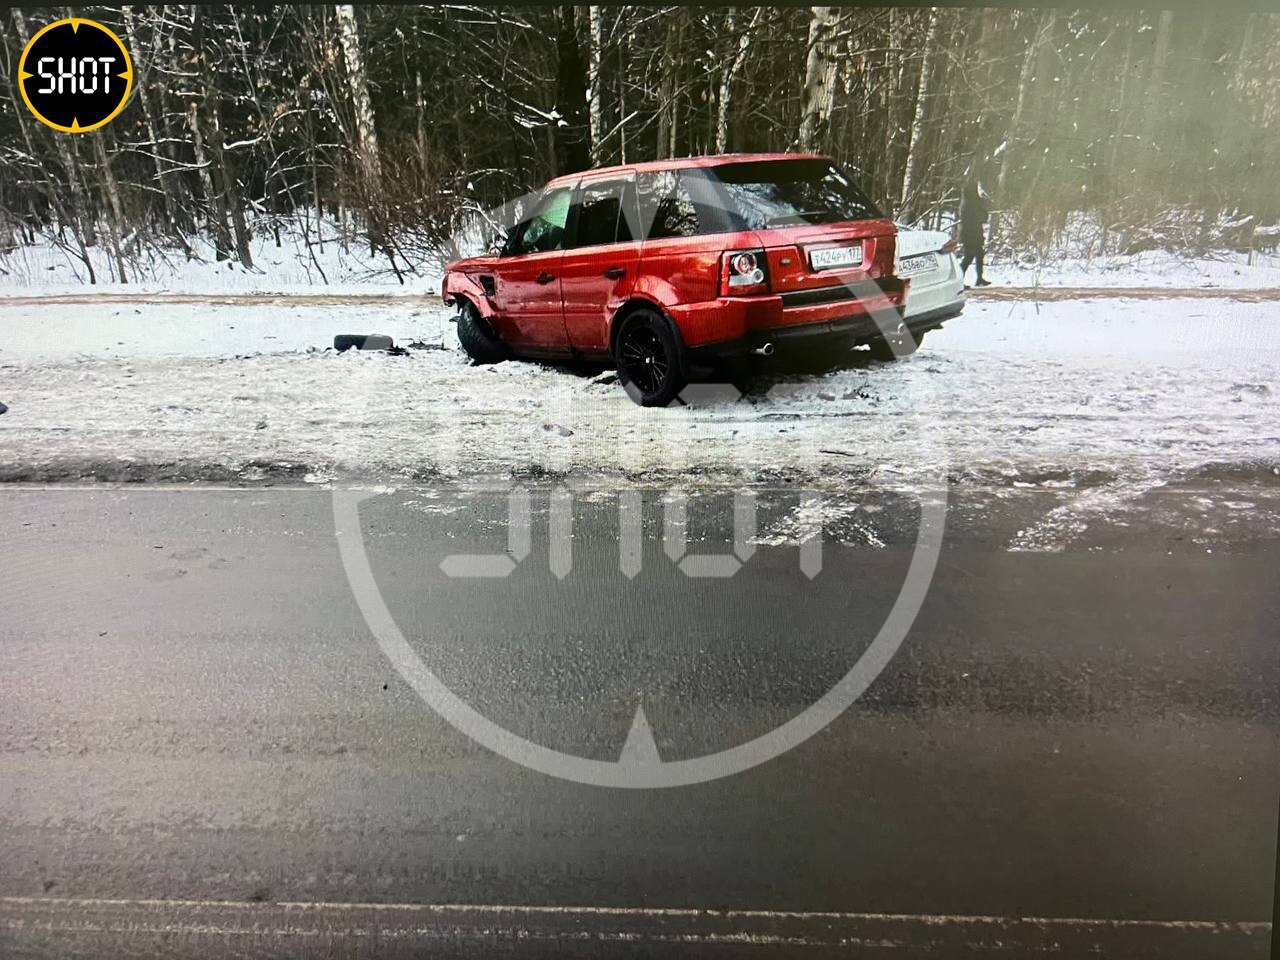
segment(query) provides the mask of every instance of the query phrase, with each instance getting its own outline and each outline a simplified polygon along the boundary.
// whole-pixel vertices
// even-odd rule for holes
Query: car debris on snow
[[[395,346],[393,338],[384,334],[341,334],[335,336],[333,341],[334,349],[341,353],[352,348],[364,351],[391,351]]]

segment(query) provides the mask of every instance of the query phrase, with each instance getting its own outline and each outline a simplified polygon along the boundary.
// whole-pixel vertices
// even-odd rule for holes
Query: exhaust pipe
[[[774,352],[774,345],[770,342],[756,348],[752,352],[757,355],[767,357],[771,356]]]

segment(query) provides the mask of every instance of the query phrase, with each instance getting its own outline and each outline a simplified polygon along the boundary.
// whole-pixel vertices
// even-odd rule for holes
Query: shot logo
[[[114,32],[91,20],[70,18],[48,24],[30,39],[19,62],[18,77],[23,99],[33,114],[42,122],[56,130],[73,133],[85,132],[101,128],[124,108],[132,88],[133,76],[132,64],[125,46]]]

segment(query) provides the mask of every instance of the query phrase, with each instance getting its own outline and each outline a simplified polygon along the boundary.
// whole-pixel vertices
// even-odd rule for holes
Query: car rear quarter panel
[[[718,296],[720,258],[725,250],[748,249],[758,245],[753,233],[728,233],[647,240],[642,244],[640,270],[634,293],[652,297],[665,307],[711,300]]]
[[[643,243],[639,271],[631,296],[652,301],[675,319],[682,340],[690,347],[741,334],[742,322],[741,311],[725,311],[718,302],[721,254],[729,250],[759,248],[759,242],[753,232],[716,234],[648,240]]]

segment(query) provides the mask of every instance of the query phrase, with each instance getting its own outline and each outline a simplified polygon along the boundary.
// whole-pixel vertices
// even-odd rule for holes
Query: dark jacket
[[[982,243],[990,209],[989,202],[981,196],[976,183],[971,183],[965,187],[961,200],[960,215],[961,238],[964,243]]]

